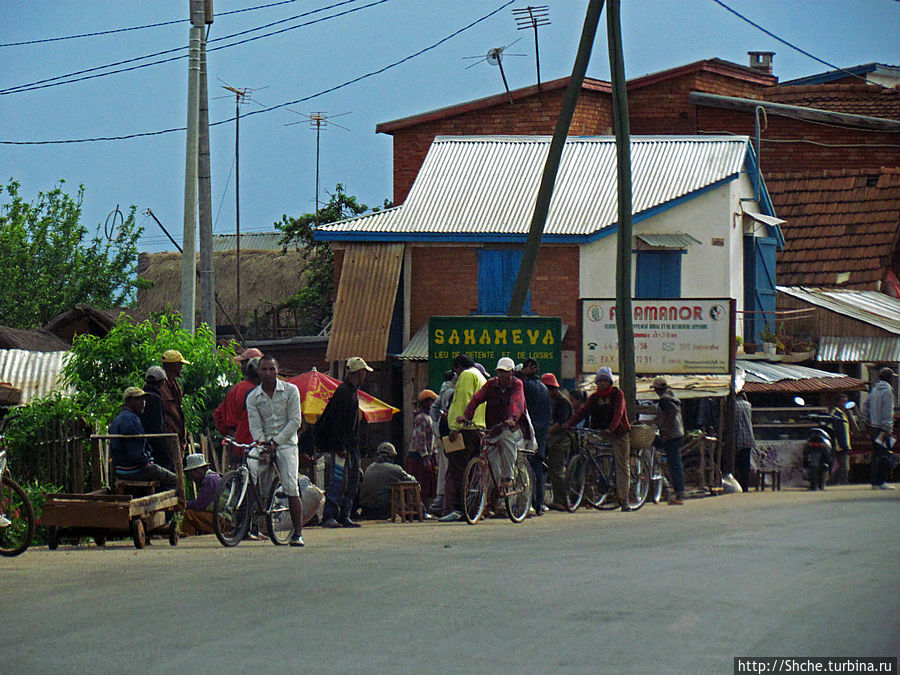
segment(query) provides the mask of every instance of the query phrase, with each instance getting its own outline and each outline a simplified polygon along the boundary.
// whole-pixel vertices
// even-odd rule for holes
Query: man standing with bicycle
[[[253,440],[276,447],[276,461],[281,477],[283,491],[287,497],[293,528],[290,546],[304,546],[301,530],[302,526],[302,506],[298,484],[299,464],[299,453],[297,433],[301,423],[301,407],[298,387],[277,378],[278,364],[274,356],[266,355],[260,359],[258,372],[261,384],[248,394],[246,400],[249,428]]]
[[[659,376],[653,379],[652,385],[653,391],[658,395],[657,414],[658,438],[655,443],[659,449],[665,452],[671,477],[674,494],[669,501],[669,505],[682,505],[685,494],[685,483],[682,456],[682,447],[684,439],[684,430],[681,411],[681,403],[675,396],[664,377]]]
[[[610,367],[601,367],[595,378],[596,390],[561,428],[568,429],[577,425],[579,421],[589,416],[589,428],[602,431],[612,447],[616,472],[616,497],[623,511],[633,510],[628,505],[628,496],[630,484],[629,468],[630,440],[629,432],[631,428],[627,415],[624,393],[613,385],[613,376]]]
[[[499,435],[498,454],[489,458],[493,469],[498,478],[498,484],[501,490],[508,489],[514,484],[512,479],[518,450],[523,446],[523,432],[519,425],[524,419],[526,405],[522,381],[513,375],[515,365],[511,358],[503,357],[498,362],[496,369],[496,376],[488,380],[472,397],[461,416],[456,421],[461,424],[472,420],[479,405],[485,404],[485,425],[490,429],[498,425],[505,425]]]

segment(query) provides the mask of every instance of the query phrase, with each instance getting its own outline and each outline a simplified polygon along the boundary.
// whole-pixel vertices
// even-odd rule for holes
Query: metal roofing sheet
[[[792,364],[762,362],[758,361],[738,360],[736,366],[744,370],[744,390],[753,393],[790,393],[834,391],[850,391],[864,389],[867,385],[862,381],[845,375]]]
[[[354,356],[359,356],[366,360],[385,361],[391,319],[397,295],[404,244],[350,244],[344,252],[337,298],[334,304],[334,318],[326,356],[329,361],[341,360]]]
[[[849,376],[839,373],[835,373],[793,364],[775,363],[745,360],[737,360],[737,366],[745,371],[745,378],[747,382],[775,382],[783,380],[798,380],[816,378],[844,378]]]
[[[400,360],[423,361],[428,361],[428,324],[426,323],[418,330],[401,353],[396,357]]]
[[[326,232],[497,234],[523,235],[527,234],[551,139],[547,136],[439,136],[434,140],[406,200],[395,216],[365,216],[324,225],[319,229]],[[736,178],[743,168],[749,142],[745,136],[635,136],[631,140],[633,211],[636,215],[679,200],[721,182]],[[545,228],[546,235],[590,235],[612,225],[617,221],[616,148],[614,136],[573,137],[566,140]]]
[[[900,301],[878,291],[874,291],[812,287],[794,287],[778,286],[777,290],[798,299],[834,312],[875,326],[892,333],[900,335]]]
[[[281,240],[285,233],[277,232],[253,232],[241,233],[240,238],[240,245],[242,250],[258,250],[281,251],[283,247]],[[236,249],[237,237],[235,234],[215,234],[213,237],[213,252],[231,251]]]
[[[846,337],[824,336],[819,339],[817,352],[815,360],[822,362],[861,362],[884,363],[900,363],[900,336],[894,337]]]
[[[775,227],[778,227],[786,222],[785,220],[772,216],[765,215],[754,211],[744,210],[744,214],[752,219],[764,224]]]
[[[638,239],[651,246],[673,248],[685,248],[695,245],[699,245],[701,242],[689,234],[680,233],[674,234],[642,234],[636,235]]]
[[[13,349],[11,350],[0,350],[0,381],[8,382],[23,391],[22,404],[44,396],[55,390],[70,391],[63,386],[61,373],[67,351],[38,352]]]

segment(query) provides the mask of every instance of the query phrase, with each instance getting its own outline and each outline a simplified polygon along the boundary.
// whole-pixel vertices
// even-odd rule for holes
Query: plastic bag
[[[722,478],[722,486],[726,494],[737,493],[742,493],[743,491],[739,482],[735,479],[733,475],[729,473]]]

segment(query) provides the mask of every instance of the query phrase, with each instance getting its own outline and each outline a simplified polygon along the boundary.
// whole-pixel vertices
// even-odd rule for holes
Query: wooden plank
[[[176,490],[168,490],[162,492],[133,499],[129,502],[130,512],[131,516],[139,516],[159,510],[175,507],[179,505],[179,498]]]
[[[132,499],[130,495],[118,495],[99,493],[80,493],[76,494],[59,493],[48,496],[47,503],[52,503],[73,501],[94,502],[128,502]]]
[[[40,520],[42,526],[105,528],[127,530],[129,526],[130,516],[127,504],[113,502],[79,501],[72,500],[59,505],[46,503]]]

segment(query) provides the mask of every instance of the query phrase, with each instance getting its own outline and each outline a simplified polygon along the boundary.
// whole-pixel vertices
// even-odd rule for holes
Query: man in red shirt
[[[236,358],[240,365],[243,379],[231,388],[223,401],[215,410],[214,417],[217,429],[221,434],[233,436],[238,443],[247,444],[253,441],[249,429],[246,401],[247,396],[259,383],[259,378],[254,364],[259,362],[253,360],[263,356],[259,349],[249,348]],[[240,458],[243,454],[243,449],[237,448],[232,448],[232,458]]]
[[[561,428],[568,429],[574,426],[585,417],[590,416],[589,424],[590,428],[602,431],[611,445],[615,460],[616,476],[616,496],[624,511],[630,510],[626,503],[629,487],[630,424],[626,410],[624,393],[618,388],[613,386],[613,376],[610,368],[604,367],[598,371],[595,380],[597,389]]]
[[[501,424],[505,425],[499,436],[500,440],[497,456],[489,457],[492,467],[501,489],[512,487],[512,479],[517,453],[523,444],[523,432],[521,425],[526,422],[524,417],[526,406],[522,381],[513,376],[514,364],[511,358],[503,357],[498,362],[496,369],[496,376],[488,380],[472,397],[463,414],[457,418],[457,422],[471,421],[478,406],[485,402],[485,422],[488,429]]]

